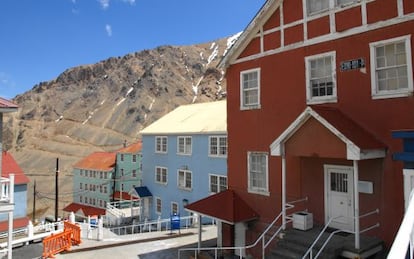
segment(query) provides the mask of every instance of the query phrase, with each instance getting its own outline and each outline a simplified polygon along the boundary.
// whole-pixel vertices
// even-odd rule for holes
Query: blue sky
[[[65,70],[79,65],[92,64],[111,57],[122,56],[132,52],[154,48],[161,45],[187,45],[206,42],[238,33],[245,28],[266,0],[0,0],[0,96],[11,99],[18,94],[24,93],[40,82],[52,80]]]

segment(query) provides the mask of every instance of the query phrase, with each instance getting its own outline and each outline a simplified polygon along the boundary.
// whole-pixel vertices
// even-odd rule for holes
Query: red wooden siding
[[[269,19],[266,22],[263,27],[263,29],[264,31],[269,30],[273,28],[279,27],[280,25],[280,11],[278,8],[275,13],[273,13]]]
[[[393,18],[398,16],[397,3],[397,1],[393,0],[378,0],[368,3],[367,4],[367,17],[368,23],[373,23],[388,19]]]
[[[278,31],[264,36],[264,51],[266,51],[279,48],[280,46],[281,48],[281,38],[280,31]]]
[[[414,5],[412,0],[404,0],[404,4],[403,5],[404,9],[404,13],[406,14],[413,13],[414,11]]]
[[[309,39],[313,38],[327,34],[331,33],[330,32],[329,16],[324,16],[322,17],[317,19],[311,20],[313,21],[308,22],[307,27],[308,25],[308,37]]]
[[[343,11],[336,14],[336,30],[339,32],[344,31],[351,28],[361,26],[362,24],[361,8],[359,7],[353,7],[355,8],[348,9]]]
[[[285,29],[285,45],[287,45],[303,41],[303,32],[304,34],[303,28],[303,24],[299,24],[301,25],[298,25],[291,27]]]
[[[283,14],[284,20],[284,24],[287,24],[303,19],[303,9],[302,0],[290,0],[288,1],[283,1],[283,7],[284,9]]]
[[[240,56],[239,56],[240,58],[245,57],[256,54],[260,53],[260,38],[257,37],[253,39],[244,50]]]

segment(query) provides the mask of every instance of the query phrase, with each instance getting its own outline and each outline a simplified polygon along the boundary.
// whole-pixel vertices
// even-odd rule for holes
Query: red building
[[[222,221],[222,246],[242,246],[254,243],[269,224],[281,213],[280,225],[290,228],[290,211],[286,210],[291,202],[300,200],[294,210],[306,210],[313,214],[313,224],[323,226],[329,223],[329,227],[355,233],[355,248],[359,248],[359,235],[380,236],[387,248],[391,245],[402,219],[408,194],[404,194],[404,187],[411,189],[413,183],[404,176],[414,174],[414,169],[403,169],[403,162],[393,160],[393,154],[402,150],[402,140],[392,138],[392,131],[414,129],[414,106],[413,87],[414,5],[412,0],[284,0],[268,0],[247,27],[238,40],[221,62],[221,66],[226,69],[228,97],[228,189],[259,215],[253,220],[248,216],[238,222]],[[219,205],[210,198],[188,205],[189,209],[220,220],[225,206]],[[258,255],[253,249],[245,254]],[[209,205],[209,210],[202,209],[201,205]]]

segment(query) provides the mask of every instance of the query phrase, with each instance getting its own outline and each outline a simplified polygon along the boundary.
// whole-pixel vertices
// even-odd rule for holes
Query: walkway
[[[105,232],[103,241],[92,240],[88,239],[82,239],[82,244],[78,246],[74,246],[71,251],[57,255],[56,258],[61,258],[70,259],[79,258],[86,259],[91,258],[95,259],[132,258],[146,258],[144,259],[161,258],[168,259],[177,258],[178,253],[178,249],[184,246],[189,247],[197,247],[198,235],[196,227],[191,229],[182,229],[180,235],[176,230],[172,235],[169,231],[146,233],[122,236],[118,236],[110,232]],[[214,226],[203,226],[202,241],[203,239],[203,247],[215,246],[217,235],[217,228]]]

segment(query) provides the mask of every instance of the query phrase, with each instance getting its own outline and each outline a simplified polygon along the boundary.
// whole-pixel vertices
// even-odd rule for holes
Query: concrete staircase
[[[383,241],[375,237],[361,236],[361,248],[357,252],[354,248],[354,235],[350,234],[344,235],[337,235],[339,234],[333,236],[318,258],[323,259],[346,258],[346,255],[361,256],[362,259],[375,254],[382,250],[383,246]],[[322,229],[315,226],[312,230],[304,231],[293,229],[289,229],[284,232],[274,248],[272,248],[266,259],[299,259],[303,256],[314,241]],[[330,233],[324,233],[317,244],[315,246],[313,252],[313,257],[317,254],[323,244],[328,237]]]

